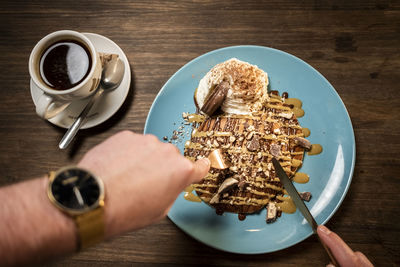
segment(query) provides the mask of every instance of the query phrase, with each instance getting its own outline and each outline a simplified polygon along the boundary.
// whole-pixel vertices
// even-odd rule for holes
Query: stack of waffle
[[[304,148],[298,143],[304,140],[302,129],[292,110],[293,106],[284,103],[284,98],[280,97],[276,91],[269,93],[269,99],[263,106],[261,110],[248,115],[234,115],[224,114],[209,116],[197,114],[189,121],[193,122],[193,129],[190,140],[185,145],[184,155],[194,161],[203,157],[207,157],[209,153],[216,149],[222,149],[231,165],[229,169],[222,170],[211,168],[206,177],[199,183],[193,185],[198,195],[203,201],[216,209],[217,214],[228,212],[239,213],[239,219],[244,219],[246,214],[257,212],[267,205],[271,207],[279,206],[276,215],[280,217],[279,205],[284,199],[285,192],[275,172],[271,161],[273,156],[279,160],[289,177],[293,176],[297,169],[301,166],[304,154]]]

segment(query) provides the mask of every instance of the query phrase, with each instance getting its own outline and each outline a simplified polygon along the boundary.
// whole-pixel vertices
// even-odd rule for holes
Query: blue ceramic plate
[[[270,80],[270,88],[282,92],[287,91],[290,97],[302,99],[305,116],[299,119],[301,125],[310,129],[312,133],[308,138],[311,142],[321,144],[324,150],[321,154],[312,156],[306,155],[300,171],[309,174],[311,180],[305,184],[294,184],[299,191],[311,191],[312,200],[306,204],[319,225],[326,223],[340,206],[350,185],[355,162],[355,140],[352,125],[344,104],[331,84],[315,69],[297,57],[275,49],[257,46],[233,46],[212,51],[192,60],[175,73],[162,88],[154,101],[147,118],[144,132],[156,135],[159,139],[168,136],[182,124],[182,112],[195,112],[193,94],[200,80],[214,65],[234,57],[256,65],[268,73]],[[312,230],[298,210],[293,214],[283,214],[276,222],[269,224],[265,223],[266,209],[258,214],[247,216],[246,220],[240,222],[236,214],[226,213],[222,216],[216,215],[215,210],[203,203],[190,202],[185,200],[182,193],[177,199],[167,216],[182,230],[197,240],[215,248],[234,253],[253,254],[273,252],[297,244],[311,235]],[[176,145],[183,151],[184,139]],[[183,129],[189,133],[191,129]]]

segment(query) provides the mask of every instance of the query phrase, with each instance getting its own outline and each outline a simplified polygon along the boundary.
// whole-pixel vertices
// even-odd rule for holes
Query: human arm
[[[180,155],[176,147],[170,144],[161,143],[156,137],[139,135],[125,130],[113,136],[89,151],[77,165],[89,170],[102,179],[105,185],[105,237],[107,238],[148,225],[164,217],[175,199],[184,187],[202,178],[207,172],[209,168],[209,160],[200,160],[194,164]],[[47,178],[45,177],[1,188],[0,193],[0,260],[5,265],[39,262],[75,251],[77,242],[74,223],[72,219],[63,214],[51,204],[46,195]]]
[[[65,253],[69,253],[75,250],[76,236],[74,222],[55,208],[50,202],[46,194],[47,178],[43,177],[0,188],[0,265],[16,265],[41,262],[44,258],[53,258]]]
[[[317,231],[318,235],[323,243],[329,248],[340,266],[345,267],[369,267],[373,265],[364,254],[358,251],[354,252],[337,234],[331,231],[326,227],[322,225],[319,225]],[[328,266],[334,266],[329,264]]]

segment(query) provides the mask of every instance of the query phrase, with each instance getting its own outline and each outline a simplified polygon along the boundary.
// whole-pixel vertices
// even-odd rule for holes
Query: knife
[[[272,160],[273,166],[274,164],[275,171],[278,177],[286,190],[288,194],[292,199],[296,206],[300,211],[311,227],[314,233],[316,234],[318,225],[309,210],[300,197],[298,192],[285,172],[277,159],[273,157]],[[326,251],[333,265],[339,266],[336,260],[330,250],[318,237],[320,242]]]

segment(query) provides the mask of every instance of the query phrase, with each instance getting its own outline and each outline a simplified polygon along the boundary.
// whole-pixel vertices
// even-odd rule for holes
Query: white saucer
[[[131,78],[131,73],[129,63],[127,57],[118,45],[108,38],[98,34],[90,33],[82,33],[92,41],[95,47],[98,52],[118,54],[120,58],[125,64],[125,71],[123,79],[119,87],[103,96],[93,107],[88,115],[85,124],[80,128],[84,129],[93,127],[98,125],[110,118],[121,107],[127,96],[130,88]],[[63,128],[69,128],[89,100],[87,97],[86,99],[78,100],[72,103],[63,111],[56,116],[48,120],[53,124]],[[42,92],[31,79],[30,84],[32,98],[35,105]]]

